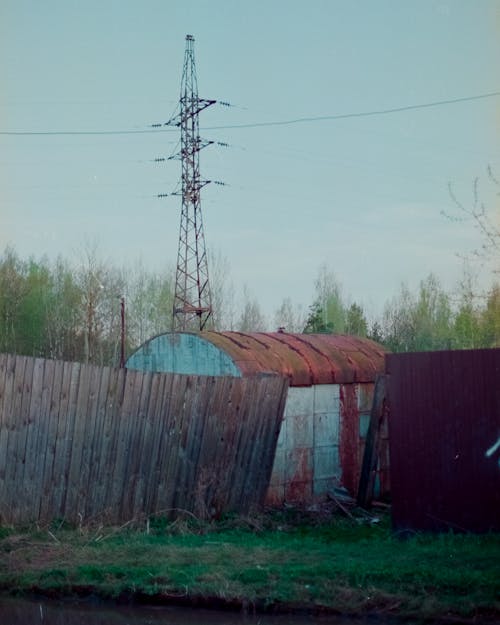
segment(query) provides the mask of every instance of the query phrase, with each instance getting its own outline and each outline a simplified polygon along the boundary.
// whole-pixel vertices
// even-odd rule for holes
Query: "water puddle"
[[[358,619],[343,617],[322,617],[287,615],[270,616],[264,615],[251,616],[240,614],[201,609],[179,608],[175,607],[125,606],[99,602],[85,603],[70,603],[66,602],[25,600],[0,597],[0,623],[8,625],[190,625],[194,623],[198,625],[366,625],[375,623],[379,625],[391,622],[372,618]]]

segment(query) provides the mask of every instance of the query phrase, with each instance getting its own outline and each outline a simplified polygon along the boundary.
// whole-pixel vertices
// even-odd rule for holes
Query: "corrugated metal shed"
[[[392,511],[394,527],[399,530],[450,530],[481,531],[500,530],[500,349],[474,350],[389,354],[387,360],[391,470]]]
[[[289,387],[267,498],[268,503],[297,502],[305,503],[328,496],[329,489],[342,484],[354,495],[356,493],[376,374],[384,372],[384,349],[371,340],[348,336],[326,334],[254,333],[230,332],[203,332],[199,333],[169,333],[156,336],[142,345],[127,361],[126,368],[200,375],[250,377],[272,373],[288,377]]]
[[[384,369],[384,353],[381,347],[369,339],[347,336],[327,334],[292,334],[284,332],[267,333],[217,332],[203,332],[202,334],[164,335],[150,339],[136,353],[131,355],[127,363],[127,367],[134,367],[137,360],[150,350],[154,352],[154,344],[160,344],[165,341],[184,341],[189,349],[198,351],[193,356],[193,362],[196,360],[197,373],[200,374],[200,360],[208,360],[207,374],[216,375],[218,367],[222,367],[221,374],[241,375],[245,376],[268,372],[281,373],[289,378],[291,386],[308,386],[322,384],[340,384],[362,382],[373,382],[376,374]],[[177,362],[171,366],[178,372],[192,373],[193,363],[186,364],[187,370],[182,372],[183,362]],[[204,349],[208,354],[203,354],[199,343],[207,343],[219,349],[220,353],[205,344]],[[229,356],[234,366],[224,360],[221,354]],[[197,340],[189,341],[190,336]]]

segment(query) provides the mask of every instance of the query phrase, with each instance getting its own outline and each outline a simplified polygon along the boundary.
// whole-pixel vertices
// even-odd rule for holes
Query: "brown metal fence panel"
[[[390,415],[389,422],[393,526],[398,530],[410,529],[439,531],[452,530],[481,532],[500,529],[500,349],[473,350],[395,354],[386,355],[386,366]]]
[[[113,523],[121,523],[155,513],[175,516],[176,511],[187,511],[204,518],[228,511],[245,512],[263,502],[269,482],[288,386],[287,378],[272,375],[249,378],[191,376],[117,369],[0,354],[0,522],[15,523],[44,522],[56,518],[83,523],[96,520]]]

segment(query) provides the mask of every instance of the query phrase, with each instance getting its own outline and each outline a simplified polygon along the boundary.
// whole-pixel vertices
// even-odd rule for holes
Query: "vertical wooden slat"
[[[39,495],[36,491],[36,484],[37,478],[40,468],[40,458],[38,454],[38,443],[43,427],[43,419],[41,418],[42,408],[42,394],[45,360],[37,358],[33,363],[33,370],[31,379],[28,383],[31,387],[29,407],[27,405],[28,415],[28,426],[26,444],[26,449],[24,459],[24,474],[22,480],[25,490],[23,517],[29,520],[36,520],[39,510]]]
[[[123,399],[122,401],[118,429],[115,463],[113,474],[113,483],[112,495],[110,501],[112,508],[112,514],[116,515],[117,520],[127,517],[127,521],[131,520],[130,514],[127,503],[126,490],[128,488],[127,479],[128,476],[127,469],[130,458],[131,449],[134,426],[133,422],[137,411],[137,393],[140,392],[140,384],[142,380],[142,373],[129,370],[126,373]]]
[[[110,387],[108,391],[105,418],[106,419],[104,432],[105,442],[103,449],[104,460],[103,463],[106,468],[106,475],[103,476],[104,482],[101,489],[101,493],[102,501],[106,503],[103,511],[105,514],[105,520],[111,522],[117,515],[116,508],[114,508],[112,499],[114,486],[114,477],[117,461],[119,433],[121,422],[121,416],[122,406],[125,390],[127,369],[121,368],[116,370],[111,379]]]
[[[150,455],[151,439],[151,415],[156,399],[155,393],[154,374],[150,372],[145,372],[142,387],[137,421],[138,435],[136,442],[135,461],[131,469],[135,486],[130,493],[130,506],[134,517],[139,516],[144,512],[144,493],[147,486],[145,475],[147,466],[151,461]]]
[[[26,450],[30,440],[31,426],[29,418],[29,409],[31,401],[33,372],[35,360],[31,358],[21,357],[21,366],[16,368],[16,372],[19,371],[19,376],[16,380],[16,397],[13,414],[12,432],[17,432],[12,465],[13,469],[11,476],[11,493],[18,496],[11,503],[14,512],[14,522],[19,522],[23,519],[26,523],[33,520],[27,516],[28,494],[27,484],[24,480],[25,475]],[[16,420],[20,423],[20,427],[17,431]]]
[[[110,432],[110,464],[109,471],[110,479],[107,486],[107,491],[106,500],[109,504],[108,511],[110,521],[115,522],[119,519],[120,514],[119,509],[122,485],[121,476],[123,472],[125,448],[128,423],[125,416],[125,407],[129,399],[127,388],[131,380],[130,372],[124,369],[119,370],[123,375],[120,385],[121,395],[116,397],[113,427]]]
[[[53,518],[64,518],[64,509],[68,472],[67,468],[68,464],[67,460],[68,456],[68,440],[72,434],[72,426],[74,422],[70,413],[71,388],[74,383],[73,378],[78,367],[73,367],[73,363],[67,362],[62,363],[58,363],[62,369],[61,378],[61,389],[59,397],[59,403],[57,411],[57,429],[56,438],[54,442],[55,447],[52,474],[52,485],[47,513],[48,518],[51,514]]]
[[[77,470],[77,464],[76,459],[77,453],[78,425],[78,400],[80,388],[80,378],[82,374],[83,365],[73,363],[71,369],[71,377],[69,382],[68,395],[67,418],[67,425],[64,452],[64,457],[62,460],[62,464],[64,471],[64,479],[62,491],[61,511],[63,519],[76,521],[78,511],[75,511],[76,497],[73,484],[74,477]]]
[[[89,383],[88,388],[87,401],[84,412],[78,417],[84,421],[81,447],[82,451],[80,466],[81,468],[78,477],[79,507],[79,513],[81,516],[81,521],[85,522],[93,516],[93,512],[96,508],[95,501],[96,492],[91,481],[91,477],[93,465],[96,461],[93,447],[97,445],[96,436],[97,418],[100,384],[103,373],[103,369],[95,366],[88,366],[88,373]]]
[[[175,395],[177,376],[172,375],[165,377],[157,413],[158,423],[158,448],[156,456],[155,470],[154,474],[155,478],[151,483],[156,484],[155,493],[153,496],[154,504],[149,510],[157,513],[166,509],[171,503],[171,499],[173,496],[173,485],[168,483],[167,471],[170,455],[169,450],[175,448],[175,414],[176,410]]]
[[[11,425],[9,418],[12,414],[12,409],[15,393],[15,372],[16,358],[10,355],[5,355],[2,357],[3,365],[1,370],[2,380],[0,381],[2,397],[0,419],[0,493],[2,493],[0,500],[0,520],[10,521],[10,501],[8,495],[10,491],[9,475],[10,463],[12,462],[9,444]]]
[[[208,378],[191,378],[189,387],[186,392],[188,400],[183,403],[183,438],[181,443],[183,452],[182,472],[178,474],[176,486],[176,499],[175,506],[191,510],[195,509],[197,494],[197,464],[203,440],[203,434],[207,417],[206,412],[207,407],[202,398],[207,397]]]
[[[168,442],[162,455],[162,461],[160,467],[160,473],[164,488],[164,494],[165,498],[163,504],[166,510],[184,507],[178,484],[183,477],[185,459],[182,443],[184,436],[184,408],[189,378],[186,376],[174,375],[172,390],[172,395],[170,399],[170,412],[169,427],[165,433],[164,442]]]
[[[141,488],[136,494],[134,504],[135,509],[145,511],[154,509],[154,503],[149,495],[155,491],[151,486],[157,459],[157,451],[160,442],[156,434],[159,420],[157,413],[160,401],[161,385],[164,381],[166,377],[153,373],[151,379],[149,403],[144,425],[144,442],[140,462],[140,474]]]
[[[105,505],[102,497],[102,490],[103,479],[106,474],[107,467],[106,467],[104,450],[105,446],[105,437],[104,433],[106,408],[108,400],[108,390],[111,384],[111,377],[115,370],[106,367],[101,369],[96,369],[97,382],[98,388],[96,394],[93,411],[94,424],[90,454],[90,468],[87,488],[87,492],[92,496],[87,497],[85,508],[85,518],[88,519],[96,515],[101,515],[104,510]]]
[[[0,519],[10,522],[63,518],[84,523],[96,518],[109,522],[121,522],[163,510],[183,509],[206,515],[230,509],[245,509],[257,503],[265,491],[266,468],[273,460],[275,437],[282,415],[283,382],[274,378],[253,380],[157,374],[102,368],[93,366],[0,355]]]
[[[142,446],[145,413],[146,413],[152,374],[149,372],[145,372],[134,375],[134,381],[132,393],[133,402],[129,407],[130,412],[128,416],[129,423],[129,427],[126,452],[126,459],[125,468],[123,476],[123,492],[121,505],[122,509],[122,518],[132,519],[136,517],[136,512],[134,508],[135,492],[138,487],[139,467],[140,457]]]
[[[200,384],[203,383],[203,388],[200,388],[196,394],[196,400],[190,420],[192,427],[189,435],[190,445],[188,452],[192,468],[189,485],[187,489],[185,506],[199,515],[200,496],[204,497],[204,493],[200,492],[203,480],[207,480],[206,470],[203,455],[205,447],[206,433],[206,428],[210,427],[208,422],[212,413],[214,390],[216,387],[216,378],[199,378],[196,383]],[[208,467],[212,473],[215,469],[215,465]],[[203,500],[203,511],[207,505]]]
[[[40,503],[38,517],[40,521],[49,521],[53,512],[51,505],[53,500],[52,493],[55,489],[57,478],[54,474],[54,466],[56,455],[57,436],[59,423],[59,411],[63,377],[63,368],[62,363],[54,361],[46,361],[45,372],[44,386],[47,390],[47,396],[48,402],[46,416],[48,421],[47,438],[45,446],[44,463],[41,481],[39,486],[40,492]]]
[[[86,495],[84,476],[88,476],[88,456],[87,451],[88,445],[89,409],[93,366],[86,364],[81,366],[77,398],[75,409],[75,424],[73,436],[71,460],[69,474],[66,517],[75,522],[83,523],[84,503]]]
[[[30,458],[30,504],[31,514],[34,520],[40,520],[40,508],[43,495],[43,485],[45,477],[46,459],[49,449],[50,411],[51,395],[54,382],[54,361],[37,359],[35,363],[39,366],[40,376],[37,383],[33,378],[34,391],[37,401],[31,407],[34,426],[37,432],[34,442],[34,448]]]

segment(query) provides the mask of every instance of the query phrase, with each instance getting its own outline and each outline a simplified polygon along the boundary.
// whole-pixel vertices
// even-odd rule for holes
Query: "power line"
[[[205,128],[207,130],[229,129],[236,128],[248,128],[297,124],[301,123],[344,119],[384,115],[413,110],[454,104],[482,99],[500,96],[500,92],[482,94],[453,99],[430,102],[378,110],[340,114],[336,115],[314,116],[305,117],[287,120],[279,120],[264,122],[259,122],[244,124],[216,126]]]
[[[288,125],[311,122],[327,121],[385,115],[421,109],[444,106],[496,97],[500,96],[500,91],[457,98],[376,110],[346,113],[342,114],[318,116],[309,116],[286,120],[278,120],[206,127],[202,130],[212,130],[277,126]],[[155,127],[150,129],[124,130],[82,131],[0,131],[0,135],[15,136],[41,136],[64,135],[116,135],[139,134],[152,134],[164,132],[172,132],[177,129],[170,127]]]
[[[35,136],[72,135],[116,135],[139,134],[154,134],[160,132],[172,132],[176,129],[170,129],[155,130],[151,129],[131,130],[115,130],[93,131],[0,131],[0,135],[19,136],[30,136],[35,135]]]

